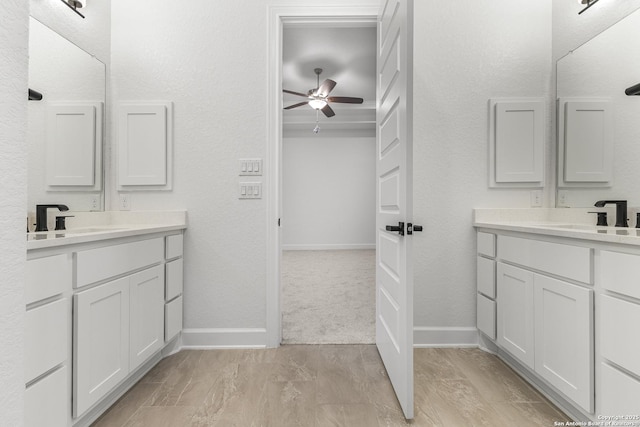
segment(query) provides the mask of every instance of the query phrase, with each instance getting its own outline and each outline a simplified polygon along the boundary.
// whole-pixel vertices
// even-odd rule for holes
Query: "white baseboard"
[[[250,348],[267,348],[267,331],[263,328],[194,328],[182,330],[182,348],[189,349]],[[414,347],[418,348],[429,347],[479,347],[478,334],[476,327],[414,327]]]
[[[307,250],[352,250],[375,249],[376,247],[375,243],[370,244],[282,244],[282,251]]]
[[[216,328],[210,329],[204,328],[182,329],[182,348],[189,349],[210,349],[233,348],[265,348],[267,345],[267,331],[263,328]]]
[[[414,348],[443,347],[478,347],[478,333],[477,328],[473,327],[414,327]]]

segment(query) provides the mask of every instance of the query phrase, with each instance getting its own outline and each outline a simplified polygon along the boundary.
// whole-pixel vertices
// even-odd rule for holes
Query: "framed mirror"
[[[630,96],[624,93],[626,89],[640,83],[640,8],[561,59],[557,62],[558,160],[558,206],[569,207],[591,207],[599,199],[617,199],[628,200],[629,206],[640,207],[640,194],[637,189],[640,182],[640,121],[640,96]]]
[[[29,89],[27,142],[28,146],[28,211],[34,211],[36,204],[64,204],[74,211],[102,210],[104,205],[103,176],[103,144],[105,128],[106,65],[31,16],[29,23]]]

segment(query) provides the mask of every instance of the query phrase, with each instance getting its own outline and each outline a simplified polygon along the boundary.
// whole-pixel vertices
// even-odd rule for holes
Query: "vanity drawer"
[[[163,238],[151,239],[83,251],[77,253],[77,279],[75,287],[80,287],[158,263],[162,262],[164,246]]]
[[[602,415],[607,415],[611,416],[618,415],[638,415],[638,396],[640,396],[640,381],[629,376],[605,363],[601,363],[601,378],[598,396],[598,413]]]
[[[477,259],[477,291],[485,295],[490,298],[495,299],[496,295],[495,293],[496,265],[494,260],[493,260],[478,256]]]
[[[165,267],[166,271],[165,300],[169,301],[183,293],[183,261],[181,258],[168,262]]]
[[[603,295],[601,299],[601,312],[600,316],[601,322],[601,352],[603,357],[626,369],[635,374],[640,376],[640,340],[629,334],[630,329],[640,325],[640,305],[609,296]]]
[[[65,361],[69,350],[68,317],[69,304],[67,299],[62,299],[27,311],[25,321],[25,340],[24,344],[25,370],[25,382],[29,382]]]
[[[479,294],[477,296],[477,328],[491,339],[496,340],[496,302]]]
[[[25,295],[26,305],[63,293],[66,286],[70,291],[72,278],[72,266],[69,254],[60,254],[60,255],[28,260],[26,270],[26,280]]]
[[[601,276],[603,287],[608,290],[640,299],[640,256],[622,253],[606,251],[602,251],[600,255],[601,271]]]
[[[482,232],[477,232],[477,253],[483,255],[494,258],[496,255],[496,237],[494,234]]]
[[[590,284],[592,283],[591,270],[591,253],[592,249],[588,248],[508,236],[498,236],[498,255],[500,259],[541,271]]]
[[[182,296],[181,296],[166,304],[165,305],[165,342],[169,341],[173,338],[182,330],[183,308],[182,300],[183,300]]]
[[[67,367],[64,366],[25,389],[24,397],[24,427],[40,427],[45,426],[58,427],[67,426],[68,420],[67,420],[70,407],[70,391],[68,385],[68,381],[69,373]]]
[[[166,236],[166,251],[165,255],[166,259],[170,259],[183,256],[183,234],[177,234],[175,235]]]

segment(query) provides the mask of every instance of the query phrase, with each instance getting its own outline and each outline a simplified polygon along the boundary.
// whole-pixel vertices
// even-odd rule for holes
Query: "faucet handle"
[[[592,212],[587,212],[590,213],[597,214],[597,226],[608,226],[607,216],[607,212],[603,212],[591,211]]]

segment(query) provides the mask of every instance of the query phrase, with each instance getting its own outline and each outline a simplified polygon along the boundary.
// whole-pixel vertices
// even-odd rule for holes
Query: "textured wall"
[[[297,245],[375,245],[375,138],[339,138],[303,137],[301,138],[285,138],[283,142],[283,244],[285,248]]]
[[[141,0],[134,2],[112,2],[112,79],[114,100],[169,100],[174,102],[174,188],[172,192],[134,193],[131,198],[132,209],[188,208],[189,226],[185,243],[185,328],[264,328],[266,313],[266,200],[238,200],[238,159],[245,157],[265,157],[267,136],[267,67],[268,5],[325,5],[329,2],[318,0],[295,1],[230,0],[213,2],[194,0],[186,8],[183,2],[158,2],[151,0]],[[114,200],[117,195],[112,193],[108,199]],[[336,0],[333,4],[345,4]]]
[[[187,208],[190,213],[185,252],[185,328],[255,328],[265,326],[266,248],[266,201],[238,201],[237,196],[237,158],[266,156],[267,106],[267,5],[288,2],[247,0],[215,2],[194,1],[186,9],[182,3],[141,0],[134,2],[113,2],[112,62],[113,92],[115,100],[166,99],[175,102],[175,175],[173,192],[133,193],[131,203],[133,209]],[[415,223],[426,225],[426,232],[416,238],[416,292],[415,317],[417,326],[475,326],[475,291],[474,234],[471,225],[472,207],[529,207],[529,191],[487,189],[487,99],[494,96],[545,96],[549,91],[551,67],[551,1],[500,0],[443,2],[416,0],[415,29]],[[305,4],[326,5],[323,1],[306,0]]]
[[[516,0],[485,1],[467,0],[444,3],[436,0],[415,1],[414,95],[414,222],[425,226],[424,234],[414,236],[415,270],[415,325],[436,327],[447,326],[475,326],[475,234],[471,224],[473,207],[530,207],[530,190],[488,189],[488,99],[492,97],[517,97],[546,96],[549,92],[551,73],[551,0],[535,1]]]
[[[27,86],[28,4],[20,0],[11,0],[3,3],[0,15],[0,97],[0,198],[0,228],[2,232],[0,249],[0,362],[0,426],[23,426],[23,399],[24,395],[23,354],[24,304],[23,292],[26,245],[25,235],[26,219],[26,135],[27,109],[26,90]]]

